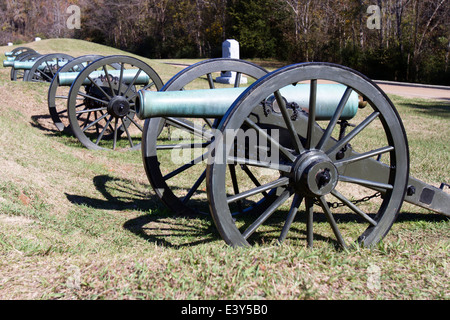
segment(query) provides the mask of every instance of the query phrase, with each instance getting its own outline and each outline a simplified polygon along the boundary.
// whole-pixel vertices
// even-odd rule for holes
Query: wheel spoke
[[[54,74],[52,68],[48,63],[48,61],[45,61],[45,63],[47,66],[49,70],[52,75],[52,79],[54,76]]]
[[[213,135],[209,132],[198,126],[189,121],[185,121],[180,119],[171,117],[167,117],[166,120],[174,124],[175,126],[184,128],[188,130],[195,135],[196,135],[202,138],[210,140],[213,138]]]
[[[179,144],[161,145],[157,145],[156,148],[158,150],[164,150],[183,149],[194,149],[198,148],[202,149],[210,145],[210,142],[205,142],[207,143],[194,143],[188,144],[190,143],[183,144]]]
[[[319,197],[319,202],[333,231],[338,242],[343,248],[347,248],[346,242],[343,238],[335,220],[331,211],[325,199],[325,197]]]
[[[142,70],[143,69],[139,69],[137,73],[136,71],[136,74],[131,82],[128,86],[124,93],[123,92],[123,96],[126,96],[128,92],[132,87],[140,74]]]
[[[208,155],[208,153],[206,153],[202,155],[191,161],[191,162],[180,167],[168,174],[163,177],[164,180],[167,180],[183,172],[188,169],[204,160]]]
[[[76,111],[76,114],[80,114],[90,112],[95,112],[105,110],[108,108],[104,107],[103,108],[89,109],[87,109]],[[83,103],[78,105],[75,107],[79,107],[85,104]]]
[[[381,189],[388,190],[393,189],[393,186],[390,184],[374,181],[359,178],[351,177],[340,175],[339,177],[339,181],[343,182],[347,182],[357,184],[378,190]]]
[[[202,182],[205,180],[206,176],[206,170],[204,170],[200,177],[197,180],[191,188],[187,194],[183,199],[182,201],[185,205],[187,203],[192,196],[198,189]]]
[[[209,73],[207,74],[207,78],[210,89],[215,89],[215,87],[212,75],[213,74]]]
[[[260,182],[257,179],[254,175],[246,165],[241,165],[241,169],[245,172],[250,179],[257,187],[261,186]],[[266,197],[269,195],[265,192],[261,193]]]
[[[107,97],[108,101],[109,100],[113,99],[102,89],[104,88],[102,88],[89,76],[87,76],[87,78],[96,88],[100,90],[105,97]]]
[[[116,95],[116,94],[112,86],[111,81],[109,75],[109,74],[105,65],[103,65],[103,69],[105,73],[105,76],[107,80],[109,87],[114,98]]]
[[[49,80],[51,81],[53,79],[50,77],[44,72],[38,69],[37,70],[38,72]],[[35,79],[36,81],[40,81],[39,79]]]
[[[285,177],[281,177],[281,178],[271,182],[252,189],[243,192],[229,197],[227,197],[227,203],[230,203],[246,198],[263,192],[269,190],[283,186],[285,186],[289,184],[289,178]]]
[[[85,119],[83,123],[80,127],[81,128],[87,127],[85,126],[88,124],[90,117],[92,113],[90,112],[89,112],[86,119]],[[78,115],[80,116],[77,116],[77,119],[79,122],[82,115]]]
[[[380,113],[378,112],[374,112],[369,116],[356,127],[348,134],[342,139],[337,142],[333,147],[326,152],[327,155],[331,157],[341,149],[348,143],[357,135],[364,129],[374,120],[378,117]]]
[[[374,220],[350,201],[343,195],[336,190],[332,190],[334,191],[331,191],[331,194],[341,201],[357,214],[359,215],[367,221],[373,226],[377,226],[377,222]]]
[[[123,78],[124,66],[124,62],[121,62],[121,65],[119,78],[118,93],[120,94],[122,83]]]
[[[96,144],[97,145],[99,145],[99,143],[102,139],[106,130],[110,124],[113,118],[113,116],[111,116],[107,121],[107,122],[97,139]]]
[[[235,165],[232,165],[230,164],[228,165],[232,182],[233,188],[234,193],[235,195],[240,193],[236,175]],[[242,204],[240,200],[237,200],[238,211],[241,212],[242,212]]]
[[[236,75],[234,86],[236,88],[240,87],[240,85],[242,74],[241,72],[237,72]]]
[[[147,85],[143,87],[143,88],[136,92],[131,96],[130,97],[126,97],[128,101],[132,101],[139,93],[139,91],[144,90],[146,90],[154,85],[154,82],[152,82]]]
[[[143,132],[143,129],[141,125],[136,122],[133,118],[134,117],[130,117],[127,113],[126,117],[142,132]]]
[[[253,224],[248,227],[242,235],[244,239],[248,239],[257,229],[259,227],[275,212],[277,208],[281,206],[290,196],[291,194],[289,190],[285,190],[265,211],[265,212],[258,217],[254,222]]]
[[[291,226],[294,220],[302,200],[301,196],[297,194],[296,193],[292,202],[291,207],[289,212],[284,226],[281,232],[281,234],[278,240],[280,243],[284,241]]]
[[[132,148],[134,147],[134,145],[132,141],[132,139],[126,124],[123,118],[121,118],[122,124],[126,133],[129,143]]]
[[[281,145],[279,143],[276,139],[274,139],[269,135],[268,135],[266,131],[261,128],[251,120],[248,117],[245,121],[245,122],[258,132],[260,136],[270,141],[272,145],[273,145],[284,155],[292,162],[296,161],[296,156],[295,156],[287,149]],[[276,150],[272,150],[273,153]]]
[[[78,94],[78,95],[82,95],[81,96],[86,98],[91,99],[104,104],[108,104],[108,101],[100,99],[95,97],[79,91]]]
[[[329,123],[326,130],[321,139],[317,145],[316,148],[320,150],[325,146],[330,138],[333,131],[340,117],[349,98],[353,90],[349,87],[347,87],[332,118]]]
[[[378,149],[363,153],[364,154],[358,154],[354,156],[344,159],[337,161],[333,164],[338,168],[347,164],[359,161],[386,153],[394,150],[394,147],[390,146],[386,146]]]
[[[107,113],[103,115],[98,118],[92,122],[83,129],[83,133],[84,132],[91,127],[96,124],[103,119],[109,114]]]
[[[307,243],[309,248],[313,248],[313,223],[314,203],[314,198],[309,198],[309,197],[305,199],[306,215],[306,219],[307,219],[306,223],[307,233]]]
[[[260,167],[268,169],[283,171],[288,173],[292,171],[292,167],[288,165],[281,164],[268,162],[262,162],[255,160],[238,157],[228,156],[227,159],[227,163],[230,164],[242,164],[252,166]]]
[[[307,133],[305,149],[311,149],[312,145],[314,128],[316,117],[316,109],[317,87],[317,79],[312,79],[310,83],[310,94],[309,101],[308,120]]]
[[[113,150],[117,149],[116,148],[117,143],[118,123],[118,118],[115,118],[114,132],[113,137]]]
[[[301,153],[304,149],[302,145],[298,135],[287,110],[285,101],[284,100],[279,91],[274,92],[275,96],[275,97],[278,104],[283,117],[284,121],[291,136],[294,142],[294,146],[297,153]]]

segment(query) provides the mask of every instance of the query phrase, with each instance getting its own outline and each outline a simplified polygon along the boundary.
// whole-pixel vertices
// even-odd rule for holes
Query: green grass
[[[0,106],[0,154],[0,299],[290,299],[413,299],[448,300],[450,296],[449,276],[450,230],[449,218],[406,204],[397,222],[381,244],[372,249],[354,248],[347,251],[337,250],[332,242],[325,242],[312,249],[307,248],[304,233],[304,221],[301,217],[296,225],[300,233],[280,246],[269,241],[249,248],[231,248],[223,242],[209,216],[190,218],[177,217],[163,206],[150,187],[143,168],[140,151],[124,152],[91,151],[84,148],[72,137],[58,132],[44,124],[47,111],[45,86],[9,81],[9,70],[0,67],[0,92],[2,99]],[[408,132],[411,155],[411,175],[432,184],[450,181],[449,147],[448,143],[450,106],[445,103],[417,99],[413,100],[392,96]],[[118,50],[78,40],[57,39],[31,43],[32,47],[43,52],[71,52],[75,55],[91,53],[106,54],[127,54]],[[165,81],[182,69],[154,60],[146,60],[155,68]],[[325,232],[330,226],[320,218],[315,228]],[[8,51],[9,47],[0,47],[0,53]],[[349,223],[348,228],[358,228]]]

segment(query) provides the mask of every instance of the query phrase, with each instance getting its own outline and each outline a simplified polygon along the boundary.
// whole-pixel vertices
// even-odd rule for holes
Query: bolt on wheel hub
[[[109,101],[107,109],[110,114],[117,118],[122,118],[126,116],[130,111],[130,104],[126,98],[122,96],[115,96]]]
[[[323,196],[331,192],[336,187],[338,180],[338,171],[328,156],[322,152],[314,150],[315,151],[307,151],[299,157],[295,165],[293,181],[294,187],[296,191],[302,194],[315,197],[319,196]]]

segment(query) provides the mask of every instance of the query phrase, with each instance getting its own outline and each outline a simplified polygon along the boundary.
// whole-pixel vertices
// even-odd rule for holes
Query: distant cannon
[[[13,50],[9,52],[5,52],[5,56],[8,57],[14,57],[14,58],[21,54],[28,53],[35,53],[37,52],[33,49],[26,47],[18,47]]]
[[[63,131],[68,133],[72,133],[68,116],[67,107],[67,102],[70,88],[81,72],[91,63],[105,57],[98,55],[86,55],[73,59],[59,69],[56,75],[50,85],[48,93],[48,101],[49,111],[52,119],[59,131]],[[134,81],[134,85],[146,85],[151,82],[150,76],[151,72],[142,70],[138,68],[124,68],[122,71],[121,58],[116,56],[116,62],[110,63],[106,72],[102,69],[93,71],[85,77],[81,87],[85,88],[92,85],[91,80],[99,82],[107,82],[106,75],[107,73],[110,80],[117,82],[122,72],[122,84],[130,84],[133,80],[137,73],[139,73]],[[101,96],[96,98],[102,99]],[[85,96],[83,99],[87,99]]]
[[[13,82],[22,79],[23,81],[24,76],[27,71],[23,69],[15,69],[13,65],[17,62],[28,61],[34,61],[36,58],[42,56],[34,50],[24,47],[20,47],[15,49],[11,52],[6,52],[7,60],[3,60],[3,67],[11,67],[10,78]]]
[[[163,83],[158,74],[148,65],[142,61],[132,57],[118,55],[114,56],[103,57],[91,62],[80,71],[70,72],[58,72],[58,87],[70,86],[70,90],[67,95],[67,105],[66,109],[70,130],[81,143],[87,148],[108,150],[125,149],[132,150],[140,148],[140,143],[143,125],[135,115],[135,101],[140,89],[144,89],[157,91],[162,88]],[[124,135],[124,139],[119,138]]]
[[[3,67],[11,67],[11,80],[23,79],[23,81],[42,82],[51,82],[58,69],[69,61],[74,58],[70,55],[58,53],[54,54],[41,55],[37,53],[27,53],[23,56],[19,55],[13,60],[3,60]]]
[[[34,64],[27,64],[24,66],[28,71],[25,75],[23,80],[33,82],[51,82],[56,74],[60,67],[64,65],[74,58],[68,54],[58,53],[54,53],[52,54],[48,54],[37,58],[34,62]]]

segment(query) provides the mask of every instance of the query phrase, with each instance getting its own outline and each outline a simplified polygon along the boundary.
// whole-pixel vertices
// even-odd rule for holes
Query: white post
[[[239,46],[239,42],[233,39],[229,39],[224,41],[222,45],[222,57],[225,58],[239,59],[240,57]],[[216,77],[216,81],[220,83],[230,84],[234,84],[236,79],[236,72],[226,71],[228,72],[222,72],[220,77]],[[247,83],[247,78],[241,75],[240,83],[243,84]]]

